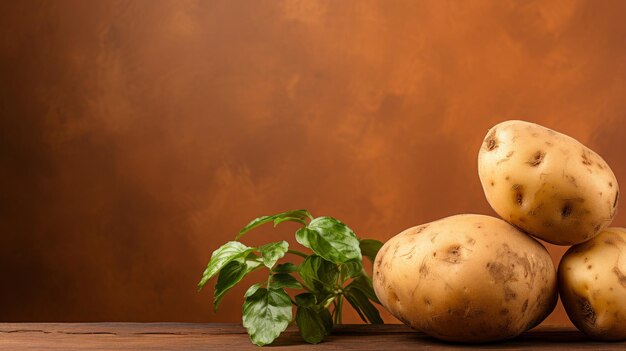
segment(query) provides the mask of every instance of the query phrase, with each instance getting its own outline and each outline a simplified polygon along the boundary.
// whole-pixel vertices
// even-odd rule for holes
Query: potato
[[[488,202],[498,215],[510,223],[539,238],[556,245],[573,245],[592,238],[608,226],[615,215],[618,202],[619,192],[616,178],[609,166],[600,156],[577,141],[570,137],[533,123],[513,120],[500,123],[489,130],[480,150],[478,160],[479,176]]]
[[[620,228],[608,228],[593,239],[570,248],[563,257],[560,263],[558,272],[559,288],[563,304],[570,319],[578,329],[595,338],[603,340],[626,340],[626,229]]]
[[[377,296],[383,305],[396,317],[413,328],[443,340],[468,343],[496,341],[514,337],[538,324],[554,310],[557,299],[556,272],[549,254],[539,242],[502,220],[485,215],[463,214],[449,217],[405,230],[385,243],[379,252],[374,263],[373,285]]]

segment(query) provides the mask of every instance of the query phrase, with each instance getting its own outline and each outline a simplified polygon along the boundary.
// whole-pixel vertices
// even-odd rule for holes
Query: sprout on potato
[[[549,254],[540,243],[502,220],[490,216],[466,214],[453,216],[405,230],[385,243],[375,259],[373,284],[376,294],[383,305],[396,317],[411,327],[443,340],[463,342],[485,342],[512,338],[537,325],[553,311],[557,299],[556,272]]]
[[[533,123],[513,120],[503,122],[490,129],[479,152],[478,163],[479,176],[488,202],[500,217],[529,233],[551,243],[561,245],[572,245],[591,239],[610,224],[616,212],[619,195],[619,190],[616,178],[608,164],[597,154],[573,138]]]

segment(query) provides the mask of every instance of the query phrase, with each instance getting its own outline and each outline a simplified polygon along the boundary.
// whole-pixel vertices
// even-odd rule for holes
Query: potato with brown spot
[[[604,340],[626,340],[626,228],[608,228],[592,239],[584,243],[571,247],[562,258],[558,269],[559,288],[563,304],[570,319],[577,328],[587,334],[597,339]]]
[[[556,271],[548,252],[539,242],[504,221],[490,216],[466,214],[453,216],[405,230],[385,243],[376,258],[374,265],[373,286],[380,301],[394,316],[413,328],[443,340],[470,343],[496,341],[514,337],[538,324],[552,312],[557,301]],[[400,247],[397,252],[390,248]]]
[[[597,154],[573,138],[536,124],[523,121],[513,120],[500,123],[489,130],[479,152],[478,161],[479,176],[487,199],[492,208],[505,220],[531,234],[548,242],[559,245],[573,245],[590,239],[610,225],[616,213],[619,193],[616,177],[606,162]]]

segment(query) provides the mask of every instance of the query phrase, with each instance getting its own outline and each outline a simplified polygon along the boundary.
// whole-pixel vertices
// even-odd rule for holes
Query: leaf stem
[[[293,254],[304,258],[308,257],[308,255],[304,253],[297,250],[293,250],[289,249],[288,251],[287,249],[287,253]]]

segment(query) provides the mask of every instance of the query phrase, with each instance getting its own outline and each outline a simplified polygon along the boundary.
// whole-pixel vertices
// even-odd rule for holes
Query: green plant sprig
[[[260,346],[271,344],[293,321],[292,306],[296,307],[295,321],[304,340],[309,343],[320,343],[332,330],[334,325],[341,324],[344,298],[353,307],[364,322],[382,325],[383,321],[373,303],[380,304],[373,290],[371,277],[365,272],[362,261],[364,256],[373,261],[383,243],[370,239],[360,240],[350,228],[339,220],[329,217],[314,217],[306,210],[294,210],[271,216],[264,216],[253,220],[240,231],[234,241],[230,241],[214,251],[198,285],[199,290],[212,278],[217,275],[213,303],[215,312],[225,294],[248,274],[262,268],[267,268],[269,272],[267,280],[253,285],[245,292],[242,312],[242,320],[252,342]],[[275,227],[282,222],[294,222],[302,225],[295,233],[296,242],[314,252],[310,254],[291,249],[286,241],[273,242],[257,247],[249,247],[238,240],[248,232],[266,223],[273,223]],[[298,256],[304,259],[299,265],[289,262],[277,263],[287,254]],[[286,288],[305,291],[292,298],[285,292]]]

